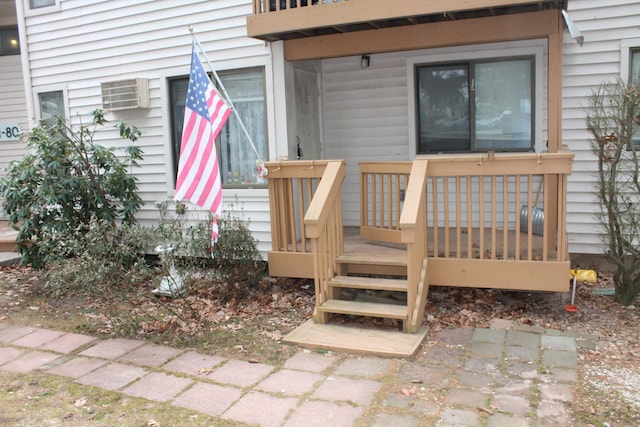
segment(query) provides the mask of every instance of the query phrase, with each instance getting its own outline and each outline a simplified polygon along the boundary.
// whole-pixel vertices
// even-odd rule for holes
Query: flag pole
[[[225,100],[231,108],[251,146],[259,162],[264,163],[250,135],[232,102],[214,67],[196,35],[192,25],[187,26],[193,39],[206,60],[210,68],[217,83],[224,94]]]

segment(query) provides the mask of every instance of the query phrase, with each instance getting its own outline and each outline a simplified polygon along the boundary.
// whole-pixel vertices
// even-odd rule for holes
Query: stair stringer
[[[415,333],[419,331],[422,325],[428,293],[429,282],[428,267],[428,259],[424,258],[421,271],[420,278],[416,295],[416,299],[413,311],[412,313],[408,313],[409,317],[405,325],[405,332],[411,333]]]

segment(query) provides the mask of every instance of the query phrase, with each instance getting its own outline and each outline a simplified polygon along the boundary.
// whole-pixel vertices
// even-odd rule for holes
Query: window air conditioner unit
[[[102,105],[104,110],[112,111],[129,109],[144,108],[149,108],[149,96],[148,79],[144,78],[134,78],[125,80],[106,82],[101,83],[102,101]]]

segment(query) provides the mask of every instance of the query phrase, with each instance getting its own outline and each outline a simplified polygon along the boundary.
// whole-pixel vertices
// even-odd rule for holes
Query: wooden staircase
[[[286,342],[294,343],[304,347],[319,348],[396,357],[411,358],[415,353],[429,330],[426,326],[420,327],[417,333],[407,333],[400,330],[364,328],[361,322],[352,325],[332,323],[332,315],[341,315],[392,319],[402,321],[405,329],[409,316],[409,308],[406,302],[408,286],[406,275],[407,267],[406,252],[401,250],[391,250],[386,255],[380,254],[375,256],[370,253],[345,253],[336,258],[339,274],[328,281],[328,299],[317,306],[315,320],[308,321],[285,338]],[[361,299],[343,299],[344,291],[368,292],[364,294],[359,292],[358,296],[372,296]],[[393,294],[400,297],[392,300],[383,296]],[[390,303],[380,302],[385,300],[394,301]],[[379,298],[374,295],[384,295]]]

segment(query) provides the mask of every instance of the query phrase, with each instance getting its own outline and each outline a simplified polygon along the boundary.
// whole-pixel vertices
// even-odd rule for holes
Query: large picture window
[[[504,151],[531,151],[534,146],[534,58],[532,56],[506,59],[486,59],[474,61],[420,65],[416,66],[417,108],[417,153]]]
[[[232,102],[246,129],[262,158],[267,160],[266,117],[264,72],[262,68],[219,73],[220,78]],[[221,170],[222,182],[225,187],[232,186],[236,187],[260,185],[265,183],[257,176],[256,156],[236,116],[232,114],[220,133],[216,145]],[[188,77],[169,80],[172,115],[172,147],[174,179],[177,174],[185,106],[185,102],[188,85]]]

